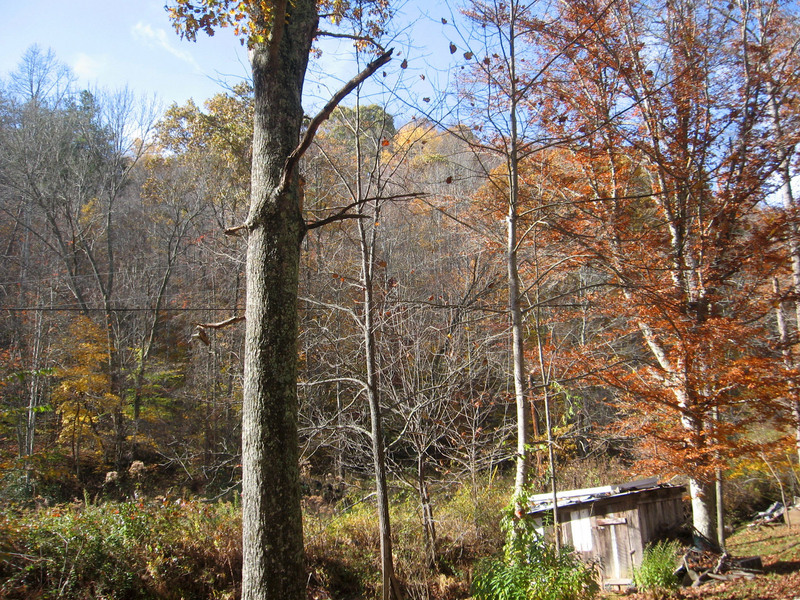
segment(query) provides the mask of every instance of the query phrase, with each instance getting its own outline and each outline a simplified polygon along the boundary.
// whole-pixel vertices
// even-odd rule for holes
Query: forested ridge
[[[297,371],[299,477],[306,514],[306,553],[320,589],[333,586],[324,544],[307,527],[341,507],[385,507],[379,540],[401,555],[408,531],[389,534],[389,504],[413,508],[419,568],[451,577],[464,566],[444,550],[442,507],[463,504],[473,541],[471,561],[502,539],[489,513],[513,498],[519,508],[530,491],[592,486],[645,475],[688,485],[696,532],[717,539],[719,488],[726,488],[727,524],[778,496],[798,494],[800,269],[796,183],[800,129],[800,22],[793,2],[581,0],[546,7],[528,3],[470,3],[458,36],[441,44],[458,62],[446,95],[457,108],[441,117],[427,96],[409,113],[413,90],[387,92],[381,105],[359,85],[321,124],[306,116],[300,129],[314,139],[277,186],[300,212]],[[247,246],[263,220],[251,205],[254,119],[260,98],[248,82],[211,97],[161,109],[128,91],[82,90],[54,53],[33,46],[0,82],[0,421],[0,499],[21,508],[107,501],[154,512],[178,502],[195,525],[236,508],[241,497]],[[359,70],[406,69],[407,64],[364,44],[357,48]],[[405,561],[396,579],[383,548],[383,588],[415,579]],[[295,355],[289,344],[269,352]]]

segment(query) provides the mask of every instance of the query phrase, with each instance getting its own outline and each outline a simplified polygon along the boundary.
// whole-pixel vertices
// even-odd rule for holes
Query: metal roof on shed
[[[625,483],[584,489],[557,492],[558,508],[563,508],[596,502],[600,500],[619,497],[654,489],[672,488],[681,486],[659,485],[657,476]],[[553,497],[552,493],[532,495],[529,499],[529,507],[528,514],[532,515],[542,512],[552,510],[553,502]]]

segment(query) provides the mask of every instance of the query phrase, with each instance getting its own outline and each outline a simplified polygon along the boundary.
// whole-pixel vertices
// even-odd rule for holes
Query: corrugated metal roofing
[[[657,476],[630,482],[605,486],[575,490],[557,492],[558,508],[573,506],[612,497],[621,496],[631,493],[636,493],[650,489],[655,489],[659,487]],[[535,514],[539,512],[552,510],[553,502],[553,497],[552,493],[532,495],[529,499],[529,509],[528,514]]]

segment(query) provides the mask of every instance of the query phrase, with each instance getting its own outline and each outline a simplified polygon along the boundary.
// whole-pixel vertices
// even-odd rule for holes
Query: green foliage
[[[510,508],[503,519],[503,527],[508,535],[502,558],[494,558],[483,561],[473,583],[473,595],[480,600],[574,600],[594,597],[600,589],[592,568],[583,562],[568,548],[557,550],[540,537],[531,521],[524,519],[516,520]]]
[[[0,556],[7,558],[0,565],[0,597],[9,599],[35,597],[130,599],[135,598],[218,598],[235,596],[241,572],[240,519],[237,510],[228,504],[209,504],[191,501],[161,499],[150,503],[132,502],[89,505],[81,503],[28,511],[7,509],[0,513]]]
[[[339,106],[334,112],[325,129],[331,139],[352,149],[355,144],[355,133],[357,129],[362,142],[375,142],[384,139],[388,140],[393,138],[397,133],[394,123],[394,117],[386,112],[384,107],[375,104],[366,106],[354,107]]]
[[[633,579],[635,584],[639,590],[659,593],[677,588],[680,583],[674,572],[676,567],[676,558],[680,548],[679,541],[662,541],[648,545],[644,552],[641,566],[634,570]]]

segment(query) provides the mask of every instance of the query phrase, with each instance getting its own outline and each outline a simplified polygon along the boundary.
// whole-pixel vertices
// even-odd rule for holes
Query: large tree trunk
[[[695,478],[689,478],[690,490],[693,518],[693,527],[701,539],[697,540],[702,547],[717,544],[717,536],[715,524],[716,518],[715,496],[713,484],[708,483]]]
[[[278,218],[251,232],[247,255],[247,312],[244,394],[242,435],[243,491],[243,598],[253,600],[286,598],[299,599],[305,597],[305,582],[298,460],[296,375],[297,293],[299,254],[299,228],[288,219]]]
[[[671,389],[676,401],[676,405],[682,412],[681,423],[686,448],[691,448],[699,457],[697,467],[706,467],[708,459],[704,439],[706,426],[702,415],[697,414],[698,408],[693,400],[689,385],[680,374],[686,370],[680,362],[676,364],[671,360],[666,349],[650,327],[644,320],[639,320],[638,325],[648,347],[663,371],[664,384]],[[696,532],[713,544],[716,543],[716,518],[714,485],[702,478],[702,474],[698,471],[699,477],[689,477],[693,526]],[[630,292],[625,291],[626,298],[631,299]]]
[[[693,525],[696,535],[697,541],[701,547],[713,546],[717,543],[716,524],[717,517],[716,510],[714,485],[708,478],[709,472],[703,473],[698,472],[698,476],[689,475],[689,482],[692,510]],[[682,411],[681,423],[685,434],[685,441],[687,448],[692,448],[699,457],[697,467],[703,467],[708,466],[708,457],[705,439],[707,425],[702,417],[696,414],[698,407],[687,387],[685,382],[678,383],[680,377],[673,375],[672,379],[674,387],[673,392]],[[680,372],[684,370],[682,365],[678,363],[676,371]]]
[[[306,584],[298,464],[297,411],[297,304],[300,246],[305,230],[301,212],[301,192],[296,172],[282,185],[287,158],[298,145],[303,113],[301,102],[303,84],[311,43],[318,21],[314,0],[297,0],[291,4],[291,18],[274,28],[269,42],[257,45],[251,52],[255,104],[251,204],[248,220],[246,327],[242,438],[243,600],[304,600]],[[282,14],[272,17],[283,22]]]

